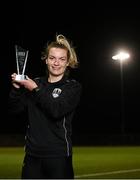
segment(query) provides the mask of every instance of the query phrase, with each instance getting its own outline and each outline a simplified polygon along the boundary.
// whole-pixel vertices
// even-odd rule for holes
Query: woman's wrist
[[[40,89],[38,86],[34,88],[33,88],[32,92],[38,92]]]

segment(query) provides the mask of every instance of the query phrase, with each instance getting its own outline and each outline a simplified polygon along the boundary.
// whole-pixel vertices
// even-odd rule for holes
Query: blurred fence
[[[78,135],[73,134],[72,138],[73,142],[73,145],[86,145],[90,146],[95,145],[131,145],[140,145],[140,134],[127,134],[123,135],[119,134],[101,134],[83,133]],[[25,135],[23,134],[0,134],[0,146],[24,146],[25,140]]]
[[[140,134],[97,134],[85,133],[87,134],[83,134],[75,135],[73,138],[73,142],[74,144],[83,145],[140,145]]]
[[[24,142],[25,136],[22,134],[0,134],[0,146],[24,146]]]

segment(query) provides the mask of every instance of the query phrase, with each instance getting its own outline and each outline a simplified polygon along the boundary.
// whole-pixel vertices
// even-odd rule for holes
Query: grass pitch
[[[77,179],[131,179],[140,179],[140,148],[139,146],[135,147],[134,146],[130,147],[109,147],[111,146],[103,147],[96,147],[92,146],[94,147],[73,147],[73,163],[75,175],[76,180]],[[1,147],[0,150],[0,179],[15,179],[20,178],[21,171],[23,158],[24,156],[24,149],[20,147],[16,148],[17,147],[8,147],[10,148]]]

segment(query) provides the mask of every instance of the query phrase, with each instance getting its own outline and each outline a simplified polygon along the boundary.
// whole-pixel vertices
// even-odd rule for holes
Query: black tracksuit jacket
[[[9,99],[9,108],[10,112],[14,113],[18,113],[23,112],[28,113],[28,123],[27,130],[25,138],[25,152],[31,155],[42,157],[72,156],[72,142],[71,138],[72,132],[71,122],[76,108],[79,102],[81,93],[81,84],[74,80],[70,80],[64,76],[59,82],[51,83],[47,82],[47,77],[42,77],[34,79],[38,86],[39,86],[39,90],[37,92],[33,91],[30,92],[23,88],[17,89],[13,88],[10,92]]]

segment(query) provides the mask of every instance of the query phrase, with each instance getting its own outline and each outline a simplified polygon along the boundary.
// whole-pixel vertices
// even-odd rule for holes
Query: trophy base
[[[22,75],[18,74],[18,76],[17,74],[15,80],[23,80],[27,79],[27,76],[26,75]]]

